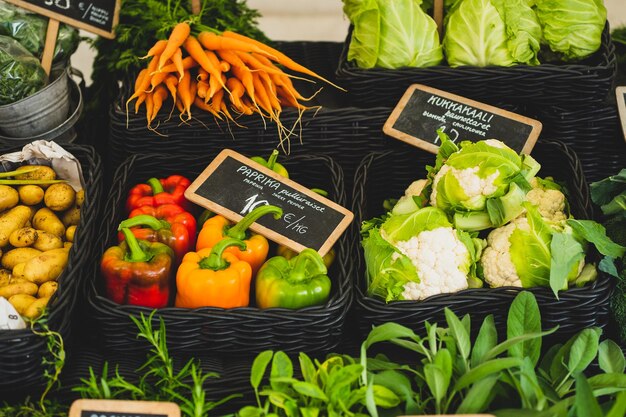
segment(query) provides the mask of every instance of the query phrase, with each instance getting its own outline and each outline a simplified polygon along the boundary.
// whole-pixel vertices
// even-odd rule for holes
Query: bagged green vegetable
[[[351,22],[353,29],[347,57],[349,61],[355,61],[358,68],[374,68],[426,67],[439,64],[442,60],[443,56],[436,24],[433,19],[421,9],[422,0],[344,0],[344,12]]]
[[[517,64],[539,65],[538,55],[540,48],[541,28],[535,14],[529,5],[527,0],[459,0],[452,7],[446,19],[446,31],[443,42],[443,46],[449,66],[454,67],[464,65],[484,67],[489,65],[510,66]]]
[[[45,40],[48,21],[46,17],[35,14],[29,13],[24,10],[0,0],[0,35],[5,35],[14,38],[36,57],[41,58],[43,51]],[[77,30],[62,23],[59,28],[53,59],[53,63],[60,62],[69,58],[77,50],[80,38]]]
[[[558,54],[561,60],[579,60],[592,54],[600,48],[602,31],[606,23],[607,12],[602,0],[535,0],[535,10],[543,31],[543,42],[554,52]]]
[[[34,93],[44,87],[47,81],[47,77],[40,63],[33,55],[14,39],[7,36],[0,35],[0,105],[10,104],[26,97]]]

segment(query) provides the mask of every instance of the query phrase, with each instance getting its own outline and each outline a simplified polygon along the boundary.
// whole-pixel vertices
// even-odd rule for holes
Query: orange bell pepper
[[[237,258],[250,264],[254,275],[266,260],[269,250],[269,242],[264,236],[257,234],[252,234],[248,231],[248,227],[262,216],[269,214],[273,214],[275,219],[279,219],[282,215],[282,209],[276,206],[268,205],[264,205],[256,208],[250,212],[237,223],[234,225],[227,219],[220,215],[215,216],[206,220],[197,238],[196,249],[199,250],[215,246],[218,242],[226,238],[232,238],[244,241],[246,246],[246,250],[242,250],[235,246],[228,247],[225,252],[234,254]]]
[[[227,238],[217,243],[213,248],[206,248],[199,251],[187,253],[178,269],[176,277],[177,291],[175,306],[187,308],[210,307],[232,308],[249,306],[250,286],[252,275],[251,267],[247,262],[239,260],[234,254],[225,252],[227,248],[235,246],[245,250],[246,244],[240,240]]]

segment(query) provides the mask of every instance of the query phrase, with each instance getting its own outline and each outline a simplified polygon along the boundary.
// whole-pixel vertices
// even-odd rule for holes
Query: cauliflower
[[[566,202],[566,198],[562,191],[555,188],[548,188],[542,185],[537,178],[533,178],[530,182],[532,189],[527,193],[526,197],[527,201],[536,206],[541,216],[550,222],[561,222],[567,219],[567,216],[565,212]]]
[[[451,227],[441,227],[429,231],[425,231],[405,241],[396,242],[395,246],[400,252],[408,257],[416,269],[419,282],[407,282],[402,293],[402,299],[409,300],[421,300],[436,294],[456,292],[468,288],[467,276],[469,272],[471,261],[469,251],[463,242],[458,238],[456,230]],[[396,257],[400,255],[396,253]]]
[[[393,214],[403,214],[411,212],[416,210],[420,208],[413,198],[419,196],[422,192],[427,183],[427,179],[420,179],[413,182],[409,185],[405,191],[404,195],[397,201],[392,210]]]
[[[487,236],[487,247],[483,252],[481,259],[484,279],[487,284],[492,287],[515,286],[522,287],[522,283],[510,256],[511,243],[509,239],[513,232],[518,228],[528,231],[530,228],[527,219],[523,216],[506,225],[495,229]]]
[[[501,174],[497,170],[493,173],[482,179],[478,174],[479,170],[478,166],[462,169],[458,169],[444,165],[436,175],[433,181],[433,190],[430,201],[432,206],[437,207],[437,191],[439,182],[449,171],[456,180],[459,186],[463,191],[466,197],[465,206],[470,209],[481,210],[484,206],[485,198],[493,194],[499,189],[494,183]]]

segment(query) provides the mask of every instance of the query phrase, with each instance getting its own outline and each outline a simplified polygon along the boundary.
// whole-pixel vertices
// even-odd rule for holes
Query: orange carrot
[[[172,56],[179,47],[181,47],[190,34],[190,28],[189,24],[185,22],[181,22],[176,25],[173,29],[167,41],[167,45],[160,56],[158,66],[159,70],[164,66],[167,60],[171,59]]]
[[[141,105],[145,101],[147,93],[143,92],[138,96],[136,101],[135,104],[135,114],[137,114],[139,109]]]
[[[199,65],[198,64],[193,58],[188,56],[188,57],[183,58],[182,62],[183,68],[183,70],[187,70],[195,67]],[[161,68],[158,72],[177,72],[178,70],[174,63],[170,63],[172,64],[168,64]]]
[[[194,101],[194,105],[200,109],[208,112],[212,114],[217,118],[222,121],[222,118],[220,114],[216,112],[215,111],[211,106],[211,105],[204,103],[200,98],[196,97]]]
[[[265,88],[261,82],[259,77],[254,74],[253,76],[253,80],[256,98],[256,102],[258,103],[260,107],[264,109],[273,120],[274,118],[274,113],[269,99],[268,94]]]
[[[197,77],[196,78],[197,81],[207,81],[209,77],[209,73],[205,70],[203,68],[199,68]]]
[[[182,77],[183,77],[184,73],[184,68],[182,60],[182,51],[180,47],[175,50],[175,51],[171,58],[176,68],[179,75],[179,82]]]
[[[176,102],[177,96],[177,91],[178,79],[175,75],[170,74],[166,77],[165,82],[165,84],[173,99],[175,105]]]
[[[198,81],[197,84],[197,96],[204,99],[207,98],[207,93],[209,86],[207,82],[203,81]]]
[[[147,126],[150,127],[150,124],[152,119],[154,104],[153,97],[153,93],[147,93],[145,102],[146,104],[146,112]]]
[[[145,77],[148,72],[149,71],[145,68],[139,72],[135,81],[134,88],[134,92],[138,91],[143,79],[143,77]]]
[[[165,80],[168,75],[168,73],[163,73],[157,72],[151,77],[150,82],[151,88],[146,92],[151,92],[159,85]]]
[[[138,97],[141,93],[146,91],[150,86],[151,77],[149,75],[153,72],[157,65],[158,61],[158,56],[154,56],[151,60],[146,71],[140,82],[135,83],[137,87],[133,95],[127,99],[125,104],[127,117],[127,124],[128,122],[128,108],[129,104],[133,99]]]
[[[212,76],[217,77],[217,80],[221,80],[221,72],[219,69],[219,60],[216,65],[213,61],[204,50],[196,38],[190,35],[185,41],[183,46],[193,59],[197,61],[200,66],[205,70]],[[214,58],[217,60],[217,57]],[[221,87],[225,87],[224,85]]]
[[[184,111],[180,116],[181,120],[182,120],[183,113],[187,113],[187,121],[191,118],[190,108],[193,101],[193,97],[191,94],[191,77],[189,71],[185,71],[183,77],[179,82],[177,91],[181,100],[183,105]]]
[[[230,65],[228,62],[224,61],[220,61],[220,68],[223,73],[228,72],[230,69]]]
[[[219,50],[217,52],[221,58],[227,62],[231,65],[231,72],[240,80],[251,99],[255,102],[255,95],[252,74],[250,70],[245,64],[233,51],[225,50]]]
[[[145,56],[139,58],[143,59],[157,55],[161,55],[165,49],[167,44],[167,40],[158,40],[154,45],[148,52]]]
[[[218,91],[217,91],[213,97],[212,97],[210,105],[218,114],[219,112],[221,107],[222,99],[223,101],[224,90],[222,89]]]
[[[224,36],[217,35],[213,33],[204,31],[199,33],[198,40],[207,50],[237,50],[247,52],[255,52],[261,54],[273,56],[270,54],[256,45],[249,42],[242,41],[238,39],[229,38]]]
[[[152,100],[153,102],[153,106],[151,118],[149,120],[148,126],[150,126],[151,122],[155,119],[163,103],[166,99],[168,95],[168,90],[162,85],[158,85],[154,92]]]
[[[306,74],[321,80],[341,90],[346,91],[344,89],[331,82],[313,71],[294,61],[279,51],[271,47],[260,42],[240,34],[230,31],[224,31],[222,36],[250,43],[260,49],[264,51],[266,56],[268,56],[280,64],[291,70]],[[256,52],[255,50],[250,52]]]

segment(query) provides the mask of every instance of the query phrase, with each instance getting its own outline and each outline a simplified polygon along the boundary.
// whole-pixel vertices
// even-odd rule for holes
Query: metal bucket
[[[48,131],[62,124],[67,118],[70,107],[70,94],[69,90],[70,68],[51,73],[52,82],[39,91],[19,101],[6,105],[0,106],[0,133],[13,138],[25,138],[35,136]]]
[[[37,140],[53,140],[59,143],[66,143],[73,142],[76,138],[76,133],[74,126],[82,114],[83,104],[82,92],[80,86],[67,74],[68,93],[66,94],[67,98],[68,109],[61,121],[46,131],[26,137],[17,137],[0,135],[0,143],[14,145],[25,144]],[[82,74],[74,68],[63,72],[78,75],[82,80]],[[5,121],[0,117],[1,123]]]

